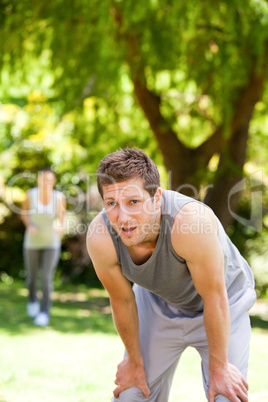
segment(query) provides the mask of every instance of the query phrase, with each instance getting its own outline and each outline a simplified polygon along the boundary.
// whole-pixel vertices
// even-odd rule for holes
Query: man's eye
[[[134,204],[138,204],[139,202],[139,200],[132,200],[131,203]]]
[[[110,202],[109,201],[108,206],[113,206],[117,203],[113,202]]]

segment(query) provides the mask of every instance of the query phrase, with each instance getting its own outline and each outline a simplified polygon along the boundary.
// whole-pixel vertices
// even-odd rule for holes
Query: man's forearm
[[[229,342],[230,328],[229,309],[227,297],[215,295],[204,303],[204,319],[208,342],[209,354],[209,370],[212,371],[218,368],[223,367],[228,363],[228,350]]]
[[[125,346],[127,353],[128,357],[134,364],[143,366],[143,359],[140,346],[139,335],[139,324],[138,313],[136,304],[135,300],[128,302],[113,303],[112,299],[111,302],[113,313],[113,317],[116,328]]]

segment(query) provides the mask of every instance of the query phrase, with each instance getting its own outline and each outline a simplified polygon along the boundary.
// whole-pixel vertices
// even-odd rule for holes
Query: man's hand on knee
[[[150,394],[150,391],[147,384],[145,371],[143,365],[137,365],[131,361],[127,356],[118,366],[118,370],[117,370],[115,383],[117,386],[113,393],[115,398],[118,398],[119,394],[123,391],[129,388],[136,387],[140,389],[145,397],[148,398]]]
[[[214,372],[210,372],[209,391],[208,389],[209,402],[214,402],[216,395],[221,395],[226,397],[232,402],[237,402],[241,401],[244,402],[248,402],[248,385],[246,381],[240,371],[232,364],[228,363],[227,367],[224,369],[215,370]]]

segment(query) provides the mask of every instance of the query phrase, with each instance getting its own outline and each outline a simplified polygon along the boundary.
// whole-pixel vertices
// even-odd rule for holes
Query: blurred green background
[[[0,78],[0,239],[1,245],[0,280],[8,284],[15,280],[24,280],[21,250],[24,229],[19,214],[26,190],[35,185],[37,170],[48,165],[54,169],[58,179],[57,188],[65,193],[67,200],[67,230],[64,238],[60,265],[56,277],[56,284],[83,283],[89,286],[100,286],[85,249],[85,238],[87,226],[101,207],[96,191],[95,174],[99,161],[108,153],[123,147],[140,147],[152,157],[159,167],[163,187],[175,189],[206,202],[216,213],[234,242],[252,266],[256,280],[258,296],[267,297],[268,279],[268,207],[267,193],[268,171],[268,109],[267,65],[268,61],[268,3],[264,0],[205,1],[207,2],[160,0],[137,1],[103,0],[8,1],[2,0],[0,4]]]

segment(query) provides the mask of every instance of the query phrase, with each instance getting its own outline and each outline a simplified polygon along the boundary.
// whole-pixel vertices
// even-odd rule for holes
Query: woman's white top
[[[61,245],[61,238],[55,231],[56,218],[57,218],[58,203],[62,197],[62,193],[54,189],[49,203],[46,205],[41,203],[39,196],[39,189],[36,187],[27,192],[29,199],[29,209],[28,211],[30,224],[36,227],[37,232],[33,234],[29,233],[29,231],[26,227],[23,246],[28,249],[36,249],[59,248]]]

